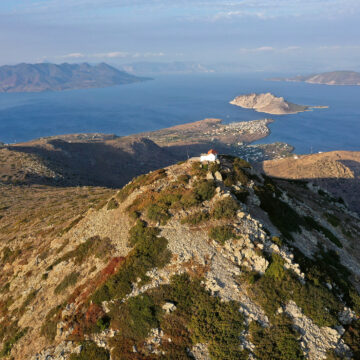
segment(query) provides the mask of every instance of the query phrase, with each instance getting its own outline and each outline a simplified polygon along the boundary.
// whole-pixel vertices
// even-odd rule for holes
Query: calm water
[[[208,117],[223,118],[226,122],[256,120],[268,116],[234,106],[227,103],[234,97],[244,93],[269,91],[288,100],[299,104],[314,105],[329,105],[330,109],[316,109],[311,112],[282,116],[269,116],[276,120],[270,127],[272,132],[270,136],[258,143],[267,143],[277,141],[283,141],[295,146],[296,153],[303,153],[343,149],[360,151],[360,87],[311,85],[302,83],[284,83],[263,81],[264,75],[249,76],[239,75],[188,75],[184,76],[162,76],[153,81],[109,88],[80,90],[33,94],[35,93],[0,94],[0,141],[11,143],[29,140],[43,136],[71,133],[88,132],[114,133],[118,135],[126,135],[198,120]]]

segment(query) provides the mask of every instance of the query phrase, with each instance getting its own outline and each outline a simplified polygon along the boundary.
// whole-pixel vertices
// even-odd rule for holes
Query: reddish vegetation
[[[86,309],[90,295],[112,275],[116,272],[123,263],[125,259],[124,257],[113,257],[106,267],[89,282],[77,287],[73,293],[68,299],[67,303],[74,303],[78,304],[77,310],[73,317],[68,325],[70,328],[70,322],[74,329],[72,335],[74,339],[83,339],[84,333],[91,332],[91,330],[96,323],[105,313],[99,305],[91,303]]]
[[[73,328],[72,336],[76,339],[83,339],[85,333],[93,332],[92,330],[97,321],[105,314],[103,310],[99,305],[95,304],[90,304],[84,315],[81,313],[76,314],[74,321]]]
[[[97,282],[97,285],[99,285],[107,280],[107,278],[115,273],[118,269],[121,264],[125,261],[125,257],[116,257],[112,258],[107,266],[101,271],[100,276],[100,277]]]
[[[113,275],[119,268],[126,258],[123,257],[115,257],[110,260],[107,266],[90,281],[77,287],[67,301],[69,303],[75,303],[79,304],[84,303],[88,300],[89,296],[101,285],[107,280],[109,276]]]

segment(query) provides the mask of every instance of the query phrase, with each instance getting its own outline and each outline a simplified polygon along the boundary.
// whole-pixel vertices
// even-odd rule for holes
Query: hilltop
[[[62,193],[56,200],[46,196],[31,210],[22,203],[24,218],[15,218],[12,206],[21,206],[10,198],[3,198],[0,222],[1,269],[0,288],[0,336],[2,356],[15,359],[75,359],[127,359],[357,359],[360,353],[360,270],[359,218],[336,199],[319,193],[306,181],[274,179],[256,172],[246,161],[230,156],[221,156],[217,163],[201,164],[196,158],[137,177],[120,190],[94,193],[95,188],[90,187]]]
[[[53,64],[49,63],[29,64],[24,63],[13,66],[0,66],[0,92],[32,92],[55,91],[77,89],[106,87],[143,81],[149,79],[134,76],[123,71],[120,71],[104,63],[93,66],[86,63],[78,64]]]
[[[286,81],[305,82],[313,84],[338,85],[360,85],[360,73],[352,71],[332,71],[334,72],[329,72],[304,76],[300,75],[295,77],[287,78],[272,78],[268,80],[272,81]]]
[[[315,185],[320,186],[320,190],[325,189],[334,196],[343,199],[351,209],[360,213],[360,206],[359,202],[360,194],[360,153],[347,151],[334,151],[325,153],[302,155],[298,155],[284,159],[280,159],[263,162],[261,168],[267,175],[290,179],[300,179],[310,181]]]
[[[306,111],[313,107],[302,105],[298,105],[287,101],[282,97],[277,97],[271,93],[267,93],[257,94],[253,93],[251,94],[238,96],[234,100],[230,101],[230,104],[249,109],[253,109],[258,112],[278,115],[293,114]]]

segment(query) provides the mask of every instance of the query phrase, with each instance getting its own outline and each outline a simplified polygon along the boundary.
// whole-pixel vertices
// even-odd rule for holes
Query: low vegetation
[[[137,198],[134,201],[126,210],[131,214],[139,214],[144,213],[149,220],[164,226],[171,217],[171,210],[187,209],[200,204],[204,201],[209,200],[215,195],[215,183],[211,180],[200,180],[194,184],[192,188],[188,188],[183,185],[172,184],[160,192],[150,191],[143,193]]]
[[[222,226],[218,226],[212,227],[209,231],[209,237],[222,245],[228,240],[234,237],[235,237],[235,235],[233,227],[229,225],[220,225]]]
[[[52,341],[55,339],[57,331],[57,323],[60,321],[61,317],[61,312],[64,306],[65,305],[59,305],[50,310],[46,316],[41,328],[41,335],[45,337],[50,341]]]
[[[115,198],[111,198],[108,203],[107,206],[107,210],[113,210],[119,207],[119,204]]]
[[[281,192],[270,178],[266,178],[264,186],[255,186],[255,192],[261,201],[260,205],[263,210],[266,211],[271,221],[281,232],[288,240],[293,240],[292,232],[301,233],[301,227],[303,227],[310,231],[314,230],[321,233],[325,236],[337,246],[341,248],[343,247],[340,241],[331,231],[320,224],[313,218],[309,216],[303,216],[299,214],[290,206],[279,198],[281,196]]]
[[[155,267],[161,268],[169,262],[171,254],[167,248],[167,240],[163,237],[157,237],[158,230],[151,227],[147,227],[145,223],[139,220],[131,230],[129,242],[135,246],[126,258],[124,263],[118,271],[113,275],[96,291],[92,297],[93,302],[100,304],[103,301],[108,301],[114,299],[121,299],[126,295],[130,293],[132,289],[132,285],[139,278],[143,281],[147,281],[146,272]]]
[[[209,351],[212,359],[246,359],[248,355],[246,351],[241,350],[239,338],[241,333],[244,329],[244,319],[239,310],[239,304],[235,302],[223,302],[217,297],[212,296],[200,283],[200,279],[191,279],[187,274],[173,276],[170,284],[161,286],[129,300],[111,313],[112,319],[111,326],[120,330],[118,335],[114,337],[111,343],[113,350],[111,355],[115,360],[120,359],[148,358],[152,358],[143,344],[144,340],[149,334],[150,329],[160,327],[164,332],[164,337],[168,336],[173,340],[170,342],[164,341],[159,350],[166,351],[167,358],[176,359],[190,359],[187,349],[191,348],[193,344],[200,342],[209,344]],[[161,306],[166,300],[175,304],[177,308],[173,313],[166,314],[161,310]],[[134,345],[137,349],[137,355],[132,351]]]
[[[5,341],[2,349],[0,352],[0,357],[4,357],[9,356],[14,345],[24,336],[25,336],[28,331],[28,328],[23,328],[25,329],[17,329],[17,331],[9,338]]]
[[[202,211],[198,211],[194,213],[187,216],[180,221],[184,224],[197,225],[207,221],[210,217],[208,212]]]
[[[110,359],[110,356],[109,351],[101,347],[98,347],[94,342],[90,341],[85,341],[81,343],[81,352],[78,354],[71,354],[69,359],[72,360],[88,360],[92,359],[101,360],[106,360]]]
[[[254,353],[258,359],[267,360],[271,360],[275,359],[282,360],[300,360],[305,359],[303,352],[298,341],[299,335],[295,330],[294,332],[292,321],[285,315],[277,315],[273,320],[270,327],[264,328],[256,322],[252,321],[249,326],[250,340],[255,346]]]
[[[338,320],[337,315],[342,308],[342,304],[334,294],[327,288],[325,284],[320,283],[316,285],[308,280],[305,284],[301,283],[293,272],[284,268],[284,261],[279,255],[273,254],[271,260],[270,264],[264,275],[259,278],[249,287],[249,291],[253,299],[259,303],[270,319],[274,319],[276,315],[278,308],[285,305],[292,299],[302,309],[305,315],[309,317],[319,326],[334,326],[338,324]]]
[[[93,236],[95,237],[88,238],[85,242],[80,244],[73,250],[68,252],[59,258],[49,266],[46,270],[51,271],[53,267],[65,261],[73,260],[75,264],[79,265],[83,263],[88,257],[93,256],[102,259],[106,260],[110,255],[113,249],[113,246],[109,238],[100,238],[100,236]]]
[[[63,279],[54,290],[54,294],[58,295],[59,294],[63,293],[67,288],[75,285],[80,275],[80,273],[76,272],[72,272]]]
[[[239,210],[239,206],[237,202],[232,198],[231,197],[227,197],[227,198],[219,200],[215,203],[211,212],[211,217],[218,220],[221,219],[230,219],[235,217],[238,210]]]
[[[117,195],[117,199],[121,202],[122,202],[133,192],[143,186],[146,186],[156,181],[164,178],[167,176],[166,171],[165,169],[161,169],[150,173],[146,175],[141,175],[138,177],[134,179],[120,190]]]

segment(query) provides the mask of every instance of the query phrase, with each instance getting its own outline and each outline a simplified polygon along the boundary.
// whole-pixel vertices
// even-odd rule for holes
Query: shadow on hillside
[[[283,180],[292,182],[301,181],[310,182],[316,185],[320,186],[321,189],[325,190],[335,198],[333,199],[343,199],[345,203],[349,208],[351,210],[356,212],[360,215],[360,177],[359,179],[360,162],[349,160],[341,160],[342,163],[348,167],[354,172],[355,178],[340,178],[342,177],[334,178],[310,178],[306,177],[302,178],[294,179],[272,176],[273,177],[280,180]],[[261,166],[256,167],[263,173],[267,173],[264,170],[262,163]]]
[[[121,187],[128,182],[134,177],[147,172],[173,164],[180,160],[180,157],[158,146],[149,140],[145,139],[139,139],[130,143],[125,143],[119,140],[106,142],[75,142],[73,143],[57,139],[48,141],[45,146],[13,146],[9,148],[12,151],[35,155],[41,158],[42,163],[50,170],[59,176],[54,178],[48,176],[35,167],[32,171],[28,173],[22,183],[29,184],[46,184],[60,186],[100,186],[116,188]]]

